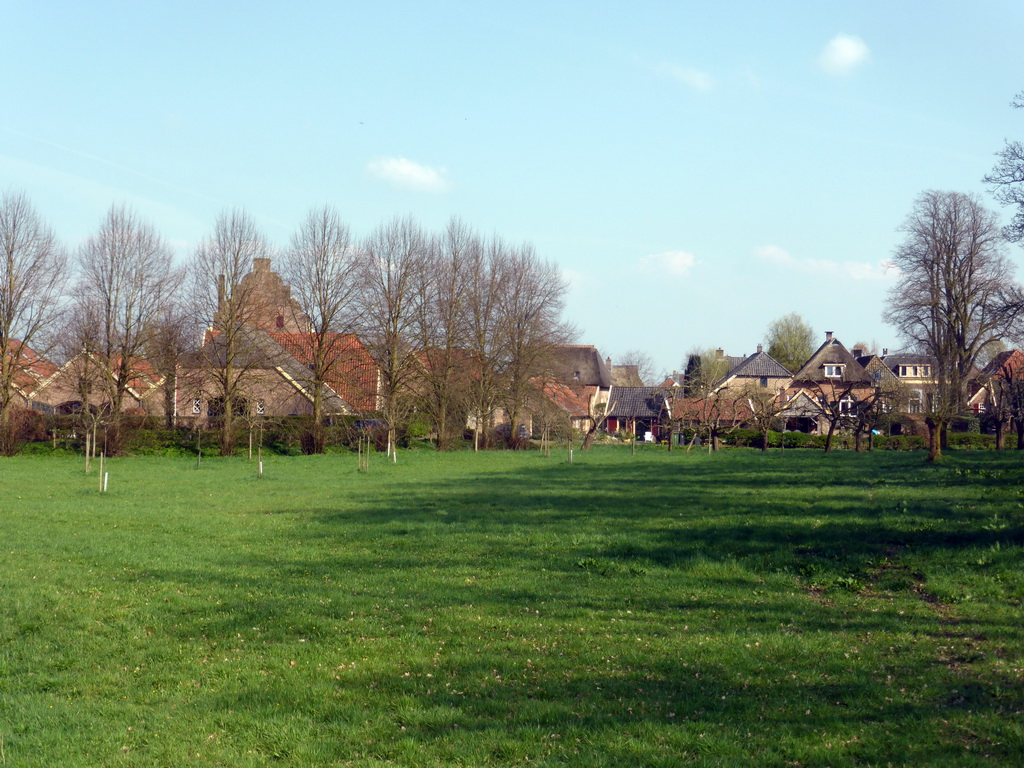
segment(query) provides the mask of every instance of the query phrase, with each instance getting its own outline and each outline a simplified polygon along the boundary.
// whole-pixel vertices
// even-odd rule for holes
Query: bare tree
[[[163,378],[162,390],[164,425],[166,429],[172,429],[176,427],[177,395],[179,391],[191,391],[195,389],[188,372],[183,369],[181,364],[188,353],[194,352],[195,339],[199,336],[179,300],[166,305],[161,311],[147,346],[146,357]]]
[[[971,196],[955,192],[928,191],[919,196],[902,229],[907,235],[892,259],[904,277],[889,293],[889,306],[884,316],[912,346],[933,356],[936,361],[936,389],[927,410],[926,423],[929,430],[929,462],[939,459],[948,423],[964,406],[968,380],[979,356],[990,346],[1009,333],[1021,309],[1020,290],[1005,255],[1004,242],[995,216]]]
[[[474,451],[478,451],[484,442],[494,414],[498,407],[501,356],[499,312],[504,266],[507,262],[507,247],[500,238],[494,237],[478,248],[474,248],[467,254],[466,311],[469,414],[474,432]]]
[[[767,354],[791,371],[798,371],[810,357],[815,348],[815,335],[812,327],[798,314],[793,312],[776,319],[770,323],[766,331]]]
[[[108,408],[106,435],[106,451],[115,456],[122,451],[122,423],[130,389],[151,370],[143,357],[154,337],[162,311],[168,305],[175,284],[171,251],[157,231],[125,205],[114,205],[107,212],[96,234],[88,238],[79,253],[80,270],[75,291],[77,303],[93,337],[87,345],[87,350],[102,371],[98,381]]]
[[[466,424],[466,414],[470,390],[468,348],[470,337],[469,307],[472,266],[478,259],[482,245],[480,239],[457,219],[452,219],[441,235],[432,238],[427,258],[425,279],[420,282],[422,294],[417,304],[418,309],[416,331],[421,367],[417,377],[416,387],[420,401],[433,424],[437,450],[447,450],[457,435],[461,436]]]
[[[555,347],[568,341],[572,337],[573,331],[561,318],[568,286],[554,264],[541,260],[530,245],[526,244],[508,252],[502,263],[493,265],[502,275],[500,296],[498,304],[498,333],[501,365],[503,405],[509,418],[510,440],[518,440],[519,429],[531,398],[536,397],[537,389],[531,380],[550,373]]]
[[[983,181],[990,185],[991,193],[1003,205],[1012,206],[1016,209],[1011,223],[1004,228],[1003,232],[1007,240],[1018,243],[1024,242],[1024,144],[1020,141],[1007,141],[1003,149],[996,153],[998,160],[992,171],[984,177]],[[1012,103],[1013,108],[1024,109],[1024,90],[1016,95]]]
[[[45,226],[23,193],[5,192],[0,200],[0,452],[10,456],[16,449],[16,437],[11,418],[16,392],[16,381],[30,363],[29,350],[34,347],[38,354],[45,354],[52,339],[48,338],[62,309],[62,302],[67,274],[67,257],[65,251],[49,228]]]
[[[588,397],[586,415],[583,420],[584,434],[580,450],[589,450],[597,436],[598,432],[606,421],[609,415],[615,409],[615,402],[609,398],[608,400],[600,401],[596,392]]]
[[[255,372],[264,362],[254,344],[252,325],[264,312],[264,297],[259,295],[255,282],[244,283],[242,278],[252,270],[254,258],[270,258],[271,249],[250,216],[243,211],[234,210],[220,214],[215,224],[212,234],[197,247],[191,266],[190,301],[195,318],[208,329],[198,359],[205,380],[202,385],[209,390],[208,413],[219,423],[221,435],[221,456],[233,455],[236,441],[236,419],[245,412],[247,387]]]
[[[786,406],[781,397],[779,391],[760,386],[751,382],[740,390],[738,401],[741,407],[745,405],[749,410],[749,419],[762,435],[761,451],[767,451],[769,444],[769,432],[774,428],[779,428],[783,425],[780,417]]]
[[[366,239],[363,249],[360,274],[361,300],[359,309],[361,336],[380,369],[381,414],[387,428],[389,446],[393,449],[396,444],[397,428],[408,409],[410,402],[408,385],[418,366],[414,345],[418,302],[422,296],[421,283],[425,276],[425,256],[427,238],[421,227],[410,218],[397,218],[379,227]]]
[[[729,372],[730,361],[715,350],[697,349],[690,352],[687,357],[684,391],[685,397],[676,399],[672,406],[673,417],[678,414],[681,423],[687,424],[694,430],[686,452],[691,450],[699,436],[704,435],[709,452],[718,449],[720,436],[738,427],[739,420],[749,415],[740,411],[742,400],[742,393],[719,386]]]
[[[629,349],[615,360],[615,364],[625,366],[634,366],[643,385],[652,385],[652,381],[655,376],[655,363],[653,357],[647,352],[637,349]]]
[[[291,246],[284,256],[283,274],[289,283],[305,315],[301,322],[310,328],[304,338],[301,353],[309,366],[312,409],[312,419],[309,433],[303,441],[304,451],[316,454],[323,453],[326,441],[325,424],[325,406],[330,380],[346,365],[350,347],[348,334],[353,330],[355,300],[358,294],[359,280],[357,255],[348,226],[333,208],[325,206],[309,212],[291,239]]]

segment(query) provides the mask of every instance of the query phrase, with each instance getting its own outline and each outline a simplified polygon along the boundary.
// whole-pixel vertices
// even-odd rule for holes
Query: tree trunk
[[[765,429],[762,433],[762,444],[761,448],[762,452],[767,452],[769,445],[769,435],[770,429]]]
[[[1002,418],[996,420],[995,429],[995,444],[996,450],[1005,450],[1005,422]]]
[[[936,462],[942,459],[940,434],[941,432],[941,423],[929,416],[925,421],[928,431],[929,450],[926,459],[927,462]]]
[[[863,431],[859,428],[855,430],[855,452],[860,453],[862,450],[862,445]]]
[[[1016,419],[1015,424],[1018,438],[1017,443],[1017,450],[1024,450],[1024,419]]]
[[[829,428],[827,433],[824,451],[827,454],[831,453],[832,447],[832,442],[835,429],[835,421],[829,421]]]

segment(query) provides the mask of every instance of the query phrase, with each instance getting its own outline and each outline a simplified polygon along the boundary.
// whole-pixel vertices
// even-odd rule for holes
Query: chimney
[[[863,354],[864,350],[861,348],[854,348],[852,351],[853,357],[858,358],[859,358],[864,355]]]
[[[826,338],[826,342],[829,342],[833,340],[833,332],[831,331],[826,331],[825,334]]]
[[[606,366],[609,368],[613,367],[612,366],[612,359],[609,355],[606,359]]]
[[[723,358],[724,356],[724,351],[721,347],[716,350],[716,357],[719,358]]]
[[[758,344],[757,347],[757,353],[759,354],[763,352],[763,348],[762,344]]]
[[[882,356],[884,357],[888,355],[888,348],[883,348]]]
[[[260,272],[270,270],[270,265],[271,259],[264,257],[253,258],[253,271]]]

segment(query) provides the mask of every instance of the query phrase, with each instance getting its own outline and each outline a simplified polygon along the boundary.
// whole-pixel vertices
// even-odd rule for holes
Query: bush
[[[923,449],[927,446],[923,437],[916,435],[896,435],[888,437],[881,438],[876,441],[876,446],[888,450],[918,450]]]
[[[995,445],[995,439],[994,435],[987,435],[971,433],[951,433],[948,434],[948,446],[951,448],[971,450],[987,450],[994,449]]]
[[[801,432],[787,432],[783,434],[783,448],[806,448],[819,447],[815,440],[816,436]]]

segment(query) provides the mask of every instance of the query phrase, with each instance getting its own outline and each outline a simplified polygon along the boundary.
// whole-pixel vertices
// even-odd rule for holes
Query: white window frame
[[[824,374],[826,378],[842,378],[844,365],[839,364],[824,364]]]
[[[202,415],[202,398],[192,398],[192,415]]]

